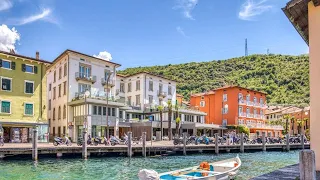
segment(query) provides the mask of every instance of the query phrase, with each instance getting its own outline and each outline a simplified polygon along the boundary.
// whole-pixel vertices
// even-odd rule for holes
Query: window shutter
[[[34,66],[34,72],[36,75],[38,71],[37,70],[37,66]]]
[[[14,70],[15,70],[16,66],[16,64],[17,63],[13,62],[11,64],[11,69]]]
[[[0,59],[0,67],[2,67],[2,59]]]
[[[22,71],[25,72],[26,70],[26,65],[24,64],[22,64]]]

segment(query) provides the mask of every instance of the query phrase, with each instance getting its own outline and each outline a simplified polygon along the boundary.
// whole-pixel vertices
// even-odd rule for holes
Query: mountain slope
[[[272,55],[252,55],[245,57],[241,57],[224,60],[197,63],[193,62],[184,64],[171,65],[130,68],[117,72],[123,74],[132,74],[145,71],[166,77],[178,81],[177,90],[178,93],[184,95],[185,98],[189,98],[190,93],[202,92],[222,86],[226,84],[233,84],[248,88],[265,92],[269,95],[267,97],[268,103],[287,104],[300,104],[309,103],[309,57],[306,55],[295,56],[283,55]]]

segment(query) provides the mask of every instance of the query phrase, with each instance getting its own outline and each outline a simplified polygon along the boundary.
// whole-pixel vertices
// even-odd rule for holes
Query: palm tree
[[[172,125],[171,127],[172,119],[172,104],[171,100],[168,100],[168,104],[167,102],[168,106],[168,120],[169,118],[168,123],[168,134],[169,140],[172,140]]]
[[[304,125],[307,120],[308,122],[308,118],[304,118],[302,119],[296,119],[296,121],[298,125],[299,131],[300,129],[300,135],[302,132],[302,128]]]
[[[162,142],[163,137],[163,111],[164,107],[161,105],[158,106],[158,110],[160,113],[160,124],[161,128],[160,126],[161,130],[161,137],[160,135],[161,139]]]
[[[177,101],[176,100],[175,108],[176,120],[175,118],[176,124],[176,133],[175,131],[177,137],[178,136],[180,135],[180,122],[181,120],[179,116],[179,106]]]

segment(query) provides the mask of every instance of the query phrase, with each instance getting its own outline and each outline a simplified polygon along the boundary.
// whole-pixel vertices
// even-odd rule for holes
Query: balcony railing
[[[95,83],[96,81],[96,76],[88,75],[90,74],[80,72],[76,72],[75,75],[76,80],[81,80],[88,81],[92,83]]]
[[[247,123],[246,126],[250,128],[257,128],[270,129],[283,130],[283,127],[280,125],[267,125],[259,123]]]
[[[246,100],[240,99],[239,102],[240,105],[246,105]]]
[[[110,93],[108,96],[107,92],[102,91],[98,91],[94,88],[92,88],[91,87],[90,94],[87,98],[93,99],[106,100],[110,101],[117,102],[116,98],[115,97],[110,95]],[[73,100],[75,100],[84,99],[85,95],[84,96],[84,92],[76,92],[74,97]]]
[[[158,91],[157,94],[159,98],[165,98],[167,95],[167,93],[161,90],[162,91]]]
[[[249,113],[247,113],[247,117],[249,118],[253,118],[253,114]]]
[[[247,116],[245,112],[240,112],[239,115],[239,117],[246,117]]]
[[[257,102],[253,102],[253,106],[256,107],[260,107],[260,104]]]
[[[111,86],[111,87],[115,86],[115,80],[110,80],[112,79],[106,80],[105,78],[101,78],[101,84],[104,86]]]
[[[251,101],[247,101],[246,105],[247,103],[247,106],[253,106],[253,102]]]

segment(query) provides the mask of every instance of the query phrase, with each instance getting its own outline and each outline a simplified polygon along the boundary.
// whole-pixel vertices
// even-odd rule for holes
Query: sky
[[[157,0],[26,0],[0,0],[0,50],[8,51],[13,48],[18,54],[35,57],[35,52],[39,50],[41,59],[52,61],[66,49],[71,49],[118,63],[122,65],[121,69],[130,67],[175,64],[219,60],[242,56],[245,52],[245,39],[248,38],[248,54],[266,54],[269,48],[269,53],[296,55],[308,53],[308,47],[281,10],[289,0]]]

